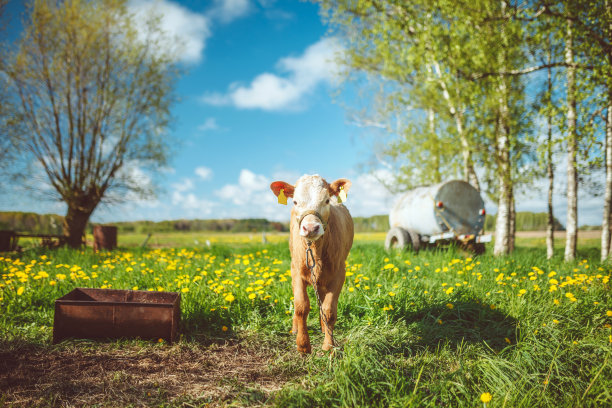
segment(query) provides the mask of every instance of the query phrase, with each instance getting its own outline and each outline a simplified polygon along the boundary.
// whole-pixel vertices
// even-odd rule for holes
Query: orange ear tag
[[[280,204],[287,205],[287,198],[284,194],[284,189],[281,189],[279,194],[278,197],[278,203]]]
[[[338,203],[341,203],[346,201],[347,199],[347,195],[342,185],[340,188],[340,191],[338,195]]]

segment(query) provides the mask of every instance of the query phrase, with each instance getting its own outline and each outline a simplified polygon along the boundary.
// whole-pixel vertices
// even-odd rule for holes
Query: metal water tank
[[[385,245],[387,248],[395,246],[404,247],[411,244],[417,250],[422,243],[435,243],[439,240],[448,240],[453,239],[467,242],[472,239],[479,243],[487,241],[477,237],[483,229],[485,220],[485,213],[484,203],[478,191],[467,182],[460,180],[451,180],[430,186],[416,188],[403,194],[394,205],[389,216],[390,228]]]

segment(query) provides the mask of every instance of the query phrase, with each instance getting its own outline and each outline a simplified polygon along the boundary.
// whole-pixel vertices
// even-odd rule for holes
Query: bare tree
[[[22,152],[34,158],[55,191],[68,206],[64,227],[67,243],[74,248],[81,245],[86,224],[99,203],[120,195],[124,196],[129,191],[144,195],[151,192],[136,176],[139,172],[132,169],[153,168],[166,163],[168,146],[163,134],[169,118],[169,108],[173,98],[172,92],[177,72],[173,60],[162,43],[158,19],[152,18],[138,30],[124,0],[67,0],[63,1],[41,0],[35,2],[30,11],[30,20],[26,25],[21,39],[7,66],[11,90],[17,99],[15,114],[22,127],[13,126],[10,131],[23,134]]]

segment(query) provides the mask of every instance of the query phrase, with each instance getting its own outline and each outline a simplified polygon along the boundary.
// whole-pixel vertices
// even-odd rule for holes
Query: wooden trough
[[[55,301],[55,310],[53,334],[53,343],[57,343],[67,338],[84,338],[89,339],[112,338],[122,338],[163,339],[171,344],[177,337],[180,318],[180,294],[175,292],[161,292],[103,289],[77,288]]]

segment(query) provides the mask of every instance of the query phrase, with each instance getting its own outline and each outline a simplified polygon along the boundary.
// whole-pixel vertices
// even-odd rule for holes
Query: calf
[[[306,324],[310,306],[310,301],[306,291],[308,285],[313,285],[321,302],[321,327],[325,335],[323,350],[329,350],[333,345],[333,330],[337,317],[337,306],[339,295],[345,280],[345,262],[352,245],[354,234],[353,221],[347,208],[339,202],[346,198],[346,194],[350,188],[351,182],[345,179],[339,179],[330,184],[318,175],[304,175],[293,185],[280,181],[273,182],[270,187],[281,203],[286,204],[286,198],[293,198],[293,207],[291,211],[289,247],[291,254],[291,270],[294,301],[293,333],[297,335],[297,347],[300,352],[311,353],[311,346]],[[307,261],[306,252],[309,246],[312,250],[315,266],[313,283]]]

